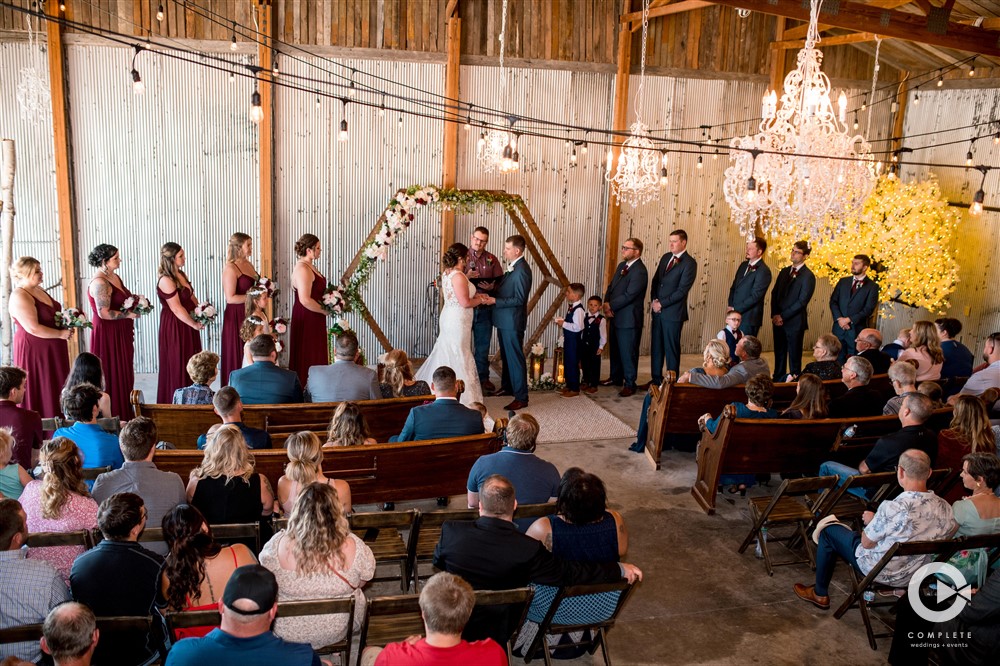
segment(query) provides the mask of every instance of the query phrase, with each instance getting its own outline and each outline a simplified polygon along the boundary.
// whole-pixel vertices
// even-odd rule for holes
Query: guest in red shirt
[[[20,407],[27,390],[27,373],[21,368],[14,366],[0,367],[0,427],[10,427],[15,441],[14,450],[12,459],[25,469],[31,469],[43,440],[41,417],[37,412]]]

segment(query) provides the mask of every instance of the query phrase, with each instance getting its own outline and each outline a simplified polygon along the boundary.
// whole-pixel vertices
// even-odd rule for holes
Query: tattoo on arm
[[[119,311],[111,310],[111,304],[112,288],[109,282],[102,280],[94,284],[94,295],[96,304],[99,312],[103,310],[107,311],[111,319],[121,319],[128,316]]]

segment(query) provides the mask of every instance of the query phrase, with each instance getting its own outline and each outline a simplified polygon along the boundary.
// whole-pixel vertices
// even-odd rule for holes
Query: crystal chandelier
[[[724,195],[731,208],[733,220],[748,239],[753,237],[756,223],[766,235],[780,231],[822,243],[826,219],[842,220],[860,207],[869,195],[876,179],[875,165],[870,146],[862,135],[849,135],[846,121],[847,97],[842,91],[834,109],[829,78],[821,71],[822,53],[814,47],[819,41],[818,18],[822,0],[811,0],[811,16],[805,46],[798,54],[797,67],[786,76],[779,106],[776,91],[765,95],[762,106],[762,120],[757,135],[734,138],[731,142],[730,165],[725,171]]]
[[[488,173],[498,171],[504,174],[519,170],[518,136],[514,132],[499,128],[487,128],[482,131],[477,142],[477,158],[484,170]],[[499,36],[500,93],[499,98],[506,101],[506,76],[504,59],[505,53],[505,34],[508,2],[504,0],[502,10],[502,21]],[[516,119],[512,116],[508,119],[512,128]]]
[[[641,117],[644,95],[644,78],[648,24],[649,0],[644,0],[643,11],[640,81],[636,98],[636,117],[630,128],[630,137],[623,142],[614,176],[612,173],[612,163],[610,150],[604,178],[610,183],[612,192],[620,205],[623,201],[635,208],[640,205],[659,198],[661,178],[660,155],[650,137],[649,129],[642,121]],[[665,178],[665,167],[661,173]]]
[[[37,126],[47,115],[51,107],[50,102],[50,90],[48,82],[39,75],[38,70],[31,65],[20,69],[18,82],[16,90],[16,97],[21,113],[21,118]],[[30,16],[26,15],[25,19],[29,40],[29,58],[35,58],[36,52],[36,38],[31,23]],[[40,46],[37,53],[41,53]]]

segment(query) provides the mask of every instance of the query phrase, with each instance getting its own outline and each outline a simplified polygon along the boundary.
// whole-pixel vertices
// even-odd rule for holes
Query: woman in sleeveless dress
[[[105,372],[105,389],[111,398],[111,414],[125,420],[134,416],[130,404],[130,394],[134,387],[134,321],[139,315],[121,311],[122,303],[132,295],[116,272],[121,264],[121,257],[117,248],[108,244],[99,244],[88,256],[89,265],[97,269],[88,288],[88,297],[91,305],[93,330],[91,337],[91,352],[100,358]]]
[[[296,500],[303,489],[311,483],[317,482],[333,486],[346,516],[352,514],[352,503],[350,486],[345,480],[327,478],[322,471],[323,451],[319,438],[311,431],[300,431],[289,436],[286,442],[286,450],[289,461],[285,468],[285,474],[280,477],[277,484],[277,499],[283,513],[286,517],[290,515]]]
[[[289,335],[289,368],[297,372],[302,386],[306,387],[309,368],[315,365],[325,365],[329,364],[326,322],[326,312],[321,305],[322,297],[327,285],[324,276],[316,270],[313,264],[319,258],[321,251],[319,238],[311,234],[305,234],[295,243],[295,250],[298,260],[293,270],[292,281],[295,297],[292,312]]]
[[[226,303],[222,324],[221,375],[220,380],[221,386],[227,386],[230,372],[240,368],[243,355],[243,342],[240,337],[240,329],[245,318],[245,294],[259,280],[259,275],[249,259],[252,255],[253,247],[251,236],[238,232],[233,234],[229,240],[227,261],[222,274],[222,280]]]
[[[186,368],[189,359],[202,350],[200,331],[204,329],[204,325],[194,320],[190,314],[198,304],[190,282],[183,269],[186,259],[184,250],[179,244],[168,242],[162,246],[157,293],[161,303],[161,312],[159,332],[159,361],[157,403],[171,404],[175,390],[189,385],[189,379]]]
[[[483,296],[476,294],[476,288],[465,275],[468,251],[467,246],[455,242],[445,253],[442,259],[443,272],[441,280],[445,303],[439,319],[439,336],[431,353],[415,375],[415,379],[431,383],[434,370],[441,366],[448,366],[455,371],[457,378],[464,381],[465,389],[461,397],[461,403],[467,406],[474,402],[482,402],[483,397],[473,354],[472,335],[473,308],[483,302]]]
[[[69,373],[68,339],[72,337],[73,329],[56,329],[55,314],[61,310],[61,305],[47,294],[41,286],[43,275],[39,261],[31,257],[22,257],[11,267],[11,275],[16,287],[10,295],[10,314],[17,325],[13,341],[13,363],[27,372],[27,390],[22,404],[25,408],[38,412],[44,419],[60,415],[60,389]]]

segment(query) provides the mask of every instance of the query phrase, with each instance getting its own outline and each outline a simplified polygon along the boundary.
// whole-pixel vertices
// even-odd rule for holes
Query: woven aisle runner
[[[583,395],[573,398],[562,398],[557,391],[531,391],[529,395],[529,406],[518,413],[528,412],[537,419],[540,426],[539,443],[547,443],[628,438],[635,438],[636,431],[589,398]],[[502,407],[510,401],[510,397],[486,398],[485,403],[492,418],[507,416]]]

